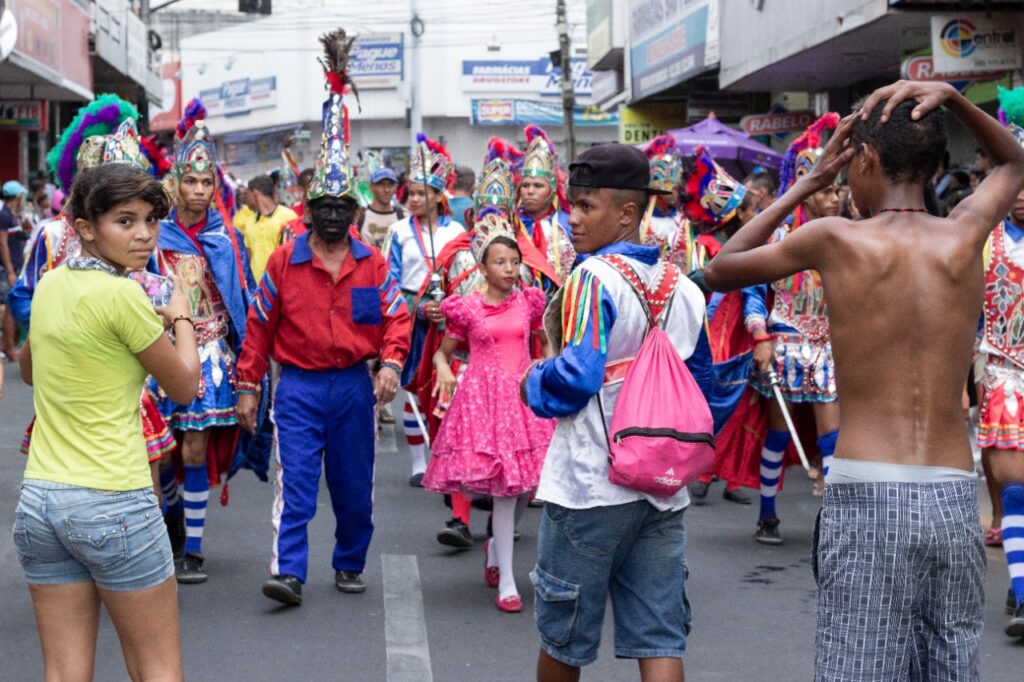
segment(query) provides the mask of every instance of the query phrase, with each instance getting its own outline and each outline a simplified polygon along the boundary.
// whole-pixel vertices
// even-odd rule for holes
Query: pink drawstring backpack
[[[641,302],[649,323],[648,331],[636,356],[628,367],[606,435],[611,431],[609,442],[609,480],[614,484],[657,497],[670,497],[709,468],[714,460],[713,421],[710,409],[699,387],[657,319],[667,320],[680,271],[672,264],[666,262],[652,293],[624,258],[613,255],[601,259],[611,265],[628,283]],[[605,414],[599,398],[603,424]]]

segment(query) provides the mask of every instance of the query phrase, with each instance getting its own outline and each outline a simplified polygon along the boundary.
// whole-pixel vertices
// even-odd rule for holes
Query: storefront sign
[[[740,128],[750,136],[781,134],[795,132],[804,130],[815,121],[817,117],[813,111],[804,110],[802,111],[775,111],[763,114],[755,114],[742,117],[740,121]]]
[[[541,125],[560,125],[564,123],[563,109],[559,103],[547,101],[537,101],[513,99],[472,99],[472,109],[471,124],[483,126],[505,125],[516,126],[532,124]],[[590,126],[617,125],[619,121],[617,113],[604,112],[594,107],[578,107],[574,108],[574,124],[578,126]]]
[[[356,87],[362,90],[379,89],[390,89],[399,87],[403,76],[403,36],[400,32],[390,34],[371,34],[358,36],[350,56],[349,73]]]
[[[939,74],[952,74],[968,72],[993,72],[1020,69],[1024,63],[1022,59],[1021,24],[1013,15],[1005,14],[984,15],[978,14],[940,14],[931,16],[932,51],[934,62],[934,73]]]
[[[1006,72],[972,72],[939,74],[935,73],[933,57],[929,55],[906,57],[901,64],[901,74],[903,78],[915,81],[943,81],[952,83],[958,90],[963,91],[974,82],[998,79],[1004,76]]]
[[[630,0],[630,15],[632,43],[630,50],[630,65],[633,99],[641,99],[684,81],[713,67],[719,60],[718,0]]]
[[[224,82],[219,87],[199,91],[199,97],[206,107],[209,116],[221,115],[228,116],[245,114],[254,109],[272,107],[277,105],[277,88],[275,75],[261,78],[244,78]]]
[[[42,100],[0,100],[0,129],[5,130],[34,131],[42,131],[47,129],[47,102]]]
[[[463,61],[462,88],[464,92],[528,93],[536,95],[556,97],[561,95],[561,70],[554,67],[549,57],[543,57],[537,60],[469,60]],[[592,93],[592,72],[587,68],[586,59],[572,59],[573,86],[577,97],[590,97]]]
[[[670,129],[684,125],[686,120],[684,107],[679,106],[661,105],[659,106],[629,107],[625,106],[620,107],[619,142],[626,144],[645,144]]]
[[[158,109],[152,106],[150,108],[150,117],[149,126],[152,131],[173,130],[181,117],[181,98],[180,61],[162,65],[162,99],[163,107]]]

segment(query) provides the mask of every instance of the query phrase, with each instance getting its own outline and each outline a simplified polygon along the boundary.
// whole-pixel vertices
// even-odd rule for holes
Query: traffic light
[[[271,13],[271,4],[272,0],[239,0],[239,4],[238,11],[242,13],[270,15]]]

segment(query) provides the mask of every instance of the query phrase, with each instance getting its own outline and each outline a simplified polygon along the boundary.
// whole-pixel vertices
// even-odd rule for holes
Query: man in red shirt
[[[337,588],[346,593],[366,590],[361,578],[372,533],[372,494],[375,448],[375,409],[378,402],[388,403],[394,396],[409,347],[411,323],[406,303],[381,254],[349,234],[358,210],[344,136],[344,108],[339,87],[325,104],[325,140],[307,196],[313,229],[277,249],[270,258],[248,318],[246,339],[238,365],[239,421],[250,432],[255,428],[259,383],[268,368],[270,355],[282,366],[273,410],[279,446],[273,517],[274,539],[271,579],[262,586],[264,595],[288,605],[300,605],[302,583],[306,581],[308,557],[307,525],[315,514],[320,471],[324,470],[336,520],[336,542],[332,560]],[[381,366],[374,379],[366,363],[378,358]]]

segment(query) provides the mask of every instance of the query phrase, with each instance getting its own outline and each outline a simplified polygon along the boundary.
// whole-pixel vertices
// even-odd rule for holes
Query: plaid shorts
[[[815,535],[815,575],[818,587],[815,681],[886,682],[912,680],[979,680],[979,644],[982,631],[986,567],[975,480],[935,483],[839,483],[827,485]]]

